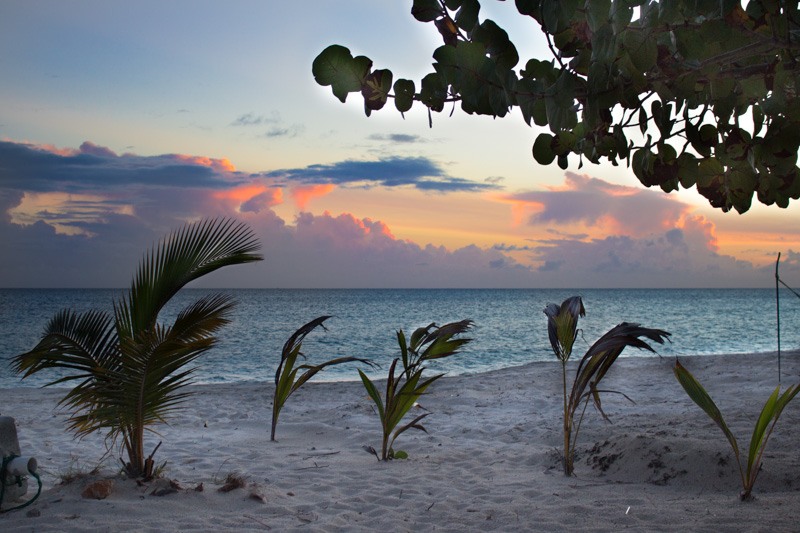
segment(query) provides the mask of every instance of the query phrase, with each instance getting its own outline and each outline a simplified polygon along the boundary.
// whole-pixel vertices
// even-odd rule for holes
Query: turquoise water
[[[199,358],[195,381],[199,383],[272,380],[284,341],[299,327],[320,315],[334,315],[325,323],[329,331],[316,330],[307,337],[302,347],[310,362],[348,355],[370,358],[384,366],[373,375],[382,376],[397,353],[396,329],[408,331],[431,322],[442,323],[469,318],[476,322],[471,337],[475,340],[461,353],[430,368],[455,374],[480,372],[542,360],[554,360],[546,332],[545,304],[581,294],[588,314],[579,324],[585,333],[577,342],[573,357],[579,356],[603,333],[621,321],[636,322],[672,332],[672,343],[656,347],[661,356],[762,352],[777,350],[775,289],[537,290],[371,290],[359,290],[225,290],[239,301],[231,324],[221,333],[219,346]],[[112,301],[123,293],[119,290],[0,290],[0,388],[42,385],[56,377],[55,371],[42,373],[22,381],[9,370],[7,358],[33,348],[51,316],[63,308],[112,310]],[[800,300],[788,291],[781,290],[781,346],[784,351],[800,349]],[[358,380],[356,365],[340,365],[319,374],[320,380]],[[180,307],[211,291],[192,289],[182,291],[165,312],[165,317],[173,316]],[[648,353],[629,349],[622,356],[653,356]]]

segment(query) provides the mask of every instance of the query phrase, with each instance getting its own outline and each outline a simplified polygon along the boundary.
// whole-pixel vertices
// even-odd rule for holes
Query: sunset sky
[[[328,44],[340,44],[403,77],[419,80],[428,71],[440,37],[433,26],[413,20],[409,1],[342,0],[276,1],[63,1],[5,0],[0,11],[0,287],[125,287],[145,249],[170,230],[202,217],[230,216],[250,223],[262,241],[265,261],[216,273],[203,284],[224,287],[772,287],[776,255],[782,252],[781,277],[800,286],[800,207],[796,201],[786,210],[757,204],[745,215],[716,211],[694,190],[668,194],[641,186],[629,168],[590,164],[564,172],[555,165],[541,167],[532,159],[531,148],[539,129],[527,127],[518,111],[503,119],[468,116],[458,109],[434,115],[432,129],[422,105],[402,117],[389,107],[366,118],[360,96],[354,93],[344,105],[312,79],[311,62]],[[481,14],[506,28],[524,60],[551,57],[533,23],[518,15],[513,2],[484,1]]]

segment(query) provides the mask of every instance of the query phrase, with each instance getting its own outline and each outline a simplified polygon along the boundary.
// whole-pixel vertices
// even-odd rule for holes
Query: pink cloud
[[[585,175],[567,172],[563,186],[549,188],[545,191],[532,191],[506,195],[502,200],[511,204],[513,216],[516,221],[521,213],[529,213],[528,224],[533,226],[559,224],[583,224],[594,227],[594,231],[606,235],[618,235],[643,236],[672,227],[693,209],[689,206],[662,193],[645,189],[618,185]]]
[[[292,188],[290,193],[298,208],[304,210],[309,202],[313,199],[327,195],[335,189],[335,184],[314,184],[316,185],[298,186]]]

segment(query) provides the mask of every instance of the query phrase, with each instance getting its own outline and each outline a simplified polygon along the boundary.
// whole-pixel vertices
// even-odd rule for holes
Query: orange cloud
[[[239,202],[243,202],[263,193],[267,190],[267,187],[263,185],[248,185],[239,187],[224,191],[215,192],[213,196],[218,199],[226,199]]]
[[[532,214],[542,211],[545,207],[543,203],[539,201],[534,201],[521,198],[517,198],[510,196],[495,196],[494,199],[500,203],[510,204],[512,216],[512,227],[518,227],[523,225]]]
[[[706,248],[712,252],[718,252],[719,248],[715,224],[704,216],[700,215],[687,215],[677,222],[676,227],[682,229],[685,233],[702,235]]]
[[[241,212],[258,212],[263,209],[269,208],[283,203],[283,190],[280,188],[269,188],[263,185],[246,185],[228,190],[215,192],[213,196],[215,199],[235,204],[237,209]]]
[[[302,186],[295,187],[291,189],[291,195],[296,204],[299,209],[304,210],[309,201],[317,197],[320,197],[330,193],[334,190],[335,186],[334,184],[316,184],[318,185]]]
[[[220,172],[235,172],[236,169],[232,162],[226,158],[219,159],[202,156],[194,156],[182,154],[174,154],[174,157],[178,160],[182,162],[208,167]]]

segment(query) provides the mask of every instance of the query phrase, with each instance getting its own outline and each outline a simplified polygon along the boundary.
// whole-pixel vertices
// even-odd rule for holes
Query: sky
[[[714,210],[694,189],[668,194],[642,186],[628,167],[590,164],[564,171],[553,165],[542,167],[533,160],[531,148],[540,128],[527,126],[517,110],[502,119],[466,115],[458,108],[434,115],[431,129],[426,110],[420,104],[402,117],[390,105],[366,118],[360,94],[352,94],[344,105],[312,78],[311,63],[329,44],[340,44],[403,77],[418,80],[431,70],[431,54],[441,41],[433,25],[416,22],[410,14],[411,1],[340,0],[274,1],[115,1],[5,0],[0,5],[0,260],[0,287],[126,287],[145,251],[171,230],[206,217],[232,217],[250,224],[262,243],[263,262],[226,268],[200,281],[198,286],[272,288],[480,287],[484,288],[773,287],[776,256],[781,253],[781,277],[792,286],[800,285],[800,207],[796,201],[787,209],[755,204],[745,215]],[[480,15],[505,27],[523,59],[551,57],[534,23],[518,15],[513,2],[486,1]]]

